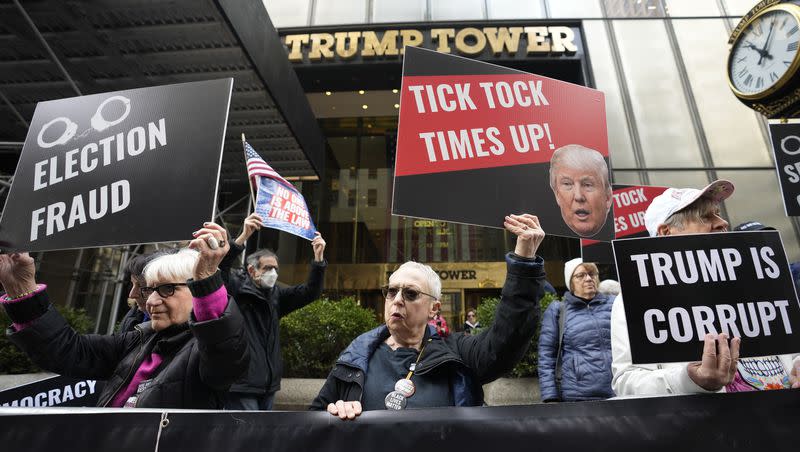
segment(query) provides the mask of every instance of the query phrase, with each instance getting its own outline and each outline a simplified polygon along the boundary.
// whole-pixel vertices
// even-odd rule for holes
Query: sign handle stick
[[[252,207],[255,212],[256,204],[256,197],[253,188],[252,181],[248,174],[248,184],[250,188],[250,193],[251,197],[250,198]],[[247,166],[247,157],[244,145],[245,145],[246,141],[245,134],[243,133],[241,134],[243,147],[243,152],[245,155],[244,159]]]

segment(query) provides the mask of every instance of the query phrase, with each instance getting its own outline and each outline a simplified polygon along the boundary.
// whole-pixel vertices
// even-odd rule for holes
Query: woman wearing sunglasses
[[[366,410],[419,408],[449,406],[477,406],[483,403],[482,386],[510,371],[522,357],[535,332],[539,311],[538,294],[544,281],[543,260],[535,254],[545,235],[536,216],[526,214],[505,216],[504,228],[517,236],[515,251],[507,254],[507,275],[494,323],[488,330],[478,335],[455,333],[443,338],[427,323],[440,308],[441,284],[438,274],[427,265],[407,261],[390,276],[388,285],[383,288],[385,324],[356,338],[340,356],[323,387],[311,406],[312,410],[324,410],[342,419],[353,419]]]
[[[0,256],[0,282],[7,293],[0,301],[13,323],[8,334],[10,339],[27,353],[36,364],[45,369],[69,376],[108,380],[99,398],[97,406],[218,409],[222,407],[222,397],[229,387],[247,368],[249,360],[241,315],[233,301],[229,299],[217,266],[229,249],[226,231],[216,224],[206,223],[195,235],[188,248],[154,258],[144,269],[145,287],[140,288],[151,322],[138,325],[134,331],[112,335],[78,335],[50,304],[45,285],[34,281],[34,260],[25,253]]]

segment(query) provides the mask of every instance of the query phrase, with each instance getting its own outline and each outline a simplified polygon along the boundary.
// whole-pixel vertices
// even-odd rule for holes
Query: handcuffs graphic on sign
[[[120,123],[127,118],[131,110],[130,103],[130,99],[120,95],[115,95],[104,100],[98,107],[90,122],[92,128],[97,131],[100,132]],[[45,149],[65,144],[76,135],[78,125],[66,117],[62,116],[54,119],[45,124],[40,131],[37,137],[37,143],[41,148]],[[106,120],[102,115],[102,111],[105,106],[112,101],[122,102],[125,108],[124,113],[118,118],[112,121]],[[60,137],[55,140],[47,142],[44,141],[44,133],[51,126],[62,121],[66,126],[65,130]],[[88,133],[88,129],[84,134]]]

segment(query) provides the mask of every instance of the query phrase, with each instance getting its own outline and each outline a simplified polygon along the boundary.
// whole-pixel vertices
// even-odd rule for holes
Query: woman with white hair
[[[417,262],[405,262],[390,276],[388,285],[383,288],[385,299],[384,312],[385,324],[356,338],[341,355],[320,392],[312,404],[311,409],[324,410],[343,419],[353,419],[366,410],[482,405],[483,399],[482,386],[510,371],[523,356],[535,332],[539,310],[537,295],[544,281],[543,260],[535,254],[545,234],[536,216],[526,214],[505,216],[504,227],[517,236],[515,251],[507,254],[507,276],[494,322],[488,330],[478,335],[455,333],[442,338],[428,322],[440,309],[441,282],[437,273],[428,266]]]
[[[149,262],[143,272],[147,286],[140,288],[151,322],[137,325],[134,331],[111,335],[77,334],[51,305],[45,284],[36,284],[34,277],[34,261],[26,252],[0,256],[0,282],[7,293],[0,300],[13,323],[8,332],[9,339],[25,351],[34,362],[42,368],[68,376],[108,380],[99,398],[97,406],[220,409],[223,393],[246,370],[249,360],[242,318],[233,300],[229,299],[217,266],[229,248],[225,229],[213,223],[207,223],[194,234],[195,238],[186,249],[160,256]]]

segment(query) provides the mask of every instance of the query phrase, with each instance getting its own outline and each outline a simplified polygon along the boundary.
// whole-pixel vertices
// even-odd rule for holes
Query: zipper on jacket
[[[123,386],[128,379],[132,377],[132,375],[135,370],[136,364],[139,360],[139,357],[143,354],[145,347],[143,340],[143,333],[137,324],[136,328],[139,334],[140,338],[141,347],[139,352],[138,352],[128,373],[117,388],[109,395],[108,400],[107,399],[101,407],[107,407],[108,405]]]

